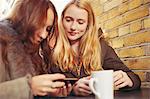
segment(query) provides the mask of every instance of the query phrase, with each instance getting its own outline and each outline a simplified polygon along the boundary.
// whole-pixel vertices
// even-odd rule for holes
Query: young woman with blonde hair
[[[62,13],[60,22],[59,27],[59,35],[58,37],[56,46],[53,53],[53,61],[56,66],[52,66],[50,69],[51,72],[60,72],[64,73],[67,77],[76,77],[80,78],[74,85],[73,90],[74,94],[78,95],[82,95],[85,96],[91,94],[91,91],[88,85],[90,77],[91,72],[105,69],[110,70],[108,69],[113,69],[114,71],[114,85],[116,89],[129,90],[135,89],[140,87],[140,81],[139,77],[130,70],[123,63],[116,54],[115,52],[101,37],[100,29],[99,28],[99,32],[96,27],[96,22],[94,13],[91,6],[89,2],[85,0],[74,0],[68,4],[64,9]]]

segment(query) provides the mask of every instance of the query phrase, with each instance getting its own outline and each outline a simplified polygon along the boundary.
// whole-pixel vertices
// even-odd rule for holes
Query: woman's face
[[[71,5],[70,5],[67,9],[64,14],[63,22],[62,22],[67,36],[70,42],[73,41],[79,41],[82,36],[84,35],[87,28],[88,22],[88,12],[85,10],[80,8],[73,4]]]
[[[49,31],[50,31],[53,24],[54,18],[54,14],[52,10],[52,9],[49,8],[47,11],[47,18],[45,27],[41,29],[35,31],[35,32],[32,38],[31,39],[32,43],[38,45],[42,42],[43,39],[46,39],[49,33]]]

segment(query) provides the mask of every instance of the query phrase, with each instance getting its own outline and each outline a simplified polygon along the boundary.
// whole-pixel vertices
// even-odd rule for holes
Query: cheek
[[[32,37],[34,40],[39,36],[37,34],[39,33],[35,32],[32,36]]]
[[[44,35],[46,37],[47,37],[49,33],[46,31],[45,31],[41,34]]]
[[[80,29],[81,31],[82,32],[86,32],[87,28],[87,25],[83,25],[83,27],[82,25]]]
[[[69,30],[70,26],[69,23],[65,22],[63,22],[63,26],[65,30]]]

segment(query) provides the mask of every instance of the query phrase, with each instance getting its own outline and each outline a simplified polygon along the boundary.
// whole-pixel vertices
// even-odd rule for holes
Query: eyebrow
[[[77,21],[81,21],[85,22],[85,19],[77,19]],[[69,18],[73,19],[73,18],[69,16],[65,16],[64,18]]]
[[[69,16],[65,16],[64,18],[69,18],[73,19],[73,18]]]

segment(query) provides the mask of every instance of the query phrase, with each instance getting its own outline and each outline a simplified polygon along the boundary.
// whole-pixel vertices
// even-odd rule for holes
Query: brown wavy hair
[[[42,41],[40,45],[36,46],[32,44],[29,38],[34,35],[35,31],[38,29],[44,28],[45,24],[46,24],[47,16],[47,11],[49,8],[52,9],[52,10],[54,14],[54,19],[52,27],[52,31],[48,34],[51,34],[54,38],[54,36],[57,37],[58,33],[58,24],[57,22],[58,18],[56,10],[54,6],[51,2],[52,1],[46,0],[17,0],[13,7],[11,12],[7,18],[8,19],[12,22],[13,26],[13,27],[17,32],[19,35],[19,39],[24,43],[25,47],[25,51],[27,51],[31,56],[32,61],[35,65],[35,68],[38,73],[39,74],[47,71],[47,69],[46,69],[49,63],[48,59],[47,58],[50,51],[49,50],[49,46],[47,46],[50,39],[52,37],[48,37],[49,39],[46,39]],[[39,47],[43,48],[42,49],[43,54],[44,58],[44,62],[43,64],[43,60],[39,57]],[[44,68],[43,65],[44,64]],[[46,46],[43,46],[44,45]]]

